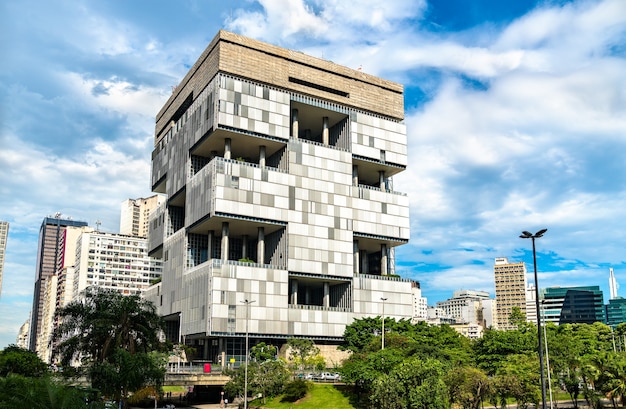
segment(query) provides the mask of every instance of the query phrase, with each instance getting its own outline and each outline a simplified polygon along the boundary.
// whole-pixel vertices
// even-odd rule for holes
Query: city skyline
[[[626,6],[622,1],[520,2],[508,6],[495,1],[474,1],[469,9],[455,10],[453,2],[400,1],[387,4],[365,1],[344,6],[333,2],[234,1],[222,6],[182,2],[174,11],[170,2],[109,2],[105,4],[30,1],[0,5],[11,44],[6,44],[7,58],[0,74],[0,90],[3,118],[0,158],[1,219],[10,223],[0,308],[0,348],[13,342],[32,305],[38,230],[42,219],[57,212],[92,225],[99,219],[101,231],[116,232],[119,225],[119,203],[131,197],[150,197],[150,157],[156,112],[220,27],[292,50],[300,51],[403,84],[410,163],[405,174],[395,180],[395,189],[409,194],[411,210],[411,241],[396,253],[398,274],[419,281],[430,305],[447,298],[458,288],[494,292],[493,263],[497,256],[525,262],[532,272],[531,244],[517,237],[522,230],[550,229],[537,243],[539,286],[599,285],[608,299],[609,268],[613,267],[617,282],[625,281],[623,239],[625,162],[614,155],[626,141],[618,139],[626,128],[625,68]]]

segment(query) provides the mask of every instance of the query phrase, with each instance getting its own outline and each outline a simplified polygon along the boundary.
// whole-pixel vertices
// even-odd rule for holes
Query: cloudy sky
[[[225,29],[393,80],[404,85],[410,168],[394,181],[395,189],[409,193],[411,201],[411,242],[396,252],[398,274],[419,280],[430,304],[450,297],[455,289],[493,290],[493,260],[502,256],[532,265],[531,242],[517,238],[522,230],[550,229],[537,243],[540,286],[600,285],[608,299],[608,270],[613,266],[618,281],[626,282],[626,3],[622,0],[589,1],[413,0],[278,0],[182,1],[146,0],[97,2],[74,0],[0,1],[0,42],[3,55],[0,65],[0,219],[11,222],[0,304],[0,348],[14,342],[19,326],[27,319],[32,303],[38,230],[44,217],[56,213],[92,224],[100,219],[102,231],[118,231],[121,201],[150,195],[150,165],[155,113],[219,29]]]

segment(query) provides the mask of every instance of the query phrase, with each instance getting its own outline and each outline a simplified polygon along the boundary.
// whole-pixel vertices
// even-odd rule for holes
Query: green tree
[[[478,340],[473,344],[473,348],[475,355],[475,359],[479,368],[485,370],[489,376],[494,376],[499,367],[507,361],[509,356],[519,354],[534,354],[537,348],[537,336],[536,331],[527,331],[517,330],[505,331],[490,329],[485,331],[482,338]]]
[[[278,353],[277,347],[272,345],[268,345],[263,342],[260,342],[251,348],[250,353],[250,357],[254,360],[258,362],[263,362],[267,360],[271,360],[275,359]]]
[[[61,323],[53,337],[58,343],[57,352],[65,369],[73,362],[80,361],[93,386],[99,388],[104,393],[119,401],[124,401],[129,393],[147,386],[160,387],[165,373],[164,357],[152,352],[157,350],[165,351],[165,346],[158,338],[164,327],[163,319],[156,313],[155,306],[137,295],[125,296],[116,291],[90,287],[82,294],[82,298],[69,304],[57,313]]]
[[[309,357],[315,356],[319,354],[319,349],[315,345],[313,341],[309,339],[297,338],[291,338],[286,341],[290,349],[290,358],[299,369],[303,370],[306,362]]]
[[[83,409],[88,408],[92,409],[103,408],[103,404],[98,401],[93,401],[87,404],[93,396],[93,392],[64,384],[56,380],[49,376],[33,377],[24,377],[20,375],[11,374],[5,377],[0,377],[0,409],[32,409],[36,408],[55,409]]]
[[[36,353],[19,347],[14,344],[12,344],[0,351],[0,376],[5,377],[10,374],[22,375],[26,377],[38,377],[42,376],[48,372],[48,365],[40,359]]]
[[[527,408],[529,403],[534,403],[536,406],[541,397],[541,390],[539,372],[539,362],[537,357],[529,354],[516,354],[508,356],[507,360],[497,370],[495,379],[496,389],[500,395],[500,403],[502,403],[503,398],[512,397],[516,400],[518,407],[522,409]]]
[[[273,397],[279,395],[283,391],[285,384],[289,381],[290,375],[283,360],[268,360],[261,363],[257,362],[250,362],[248,365],[248,392],[253,395],[262,394],[264,402],[267,397]],[[227,394],[231,396],[238,396],[242,397],[244,393],[245,371],[245,364],[236,369],[225,370],[224,373],[230,377],[229,382],[225,385],[224,389]]]
[[[370,398],[373,408],[393,409],[408,408],[447,409],[451,406],[448,397],[448,391],[444,379],[444,372],[442,363],[435,359],[422,360],[416,357],[405,360],[394,368],[388,375],[383,375],[375,380]]]
[[[453,367],[446,375],[446,384],[448,387],[450,395],[450,402],[457,403],[464,409],[479,409],[483,401],[491,393],[491,384],[486,374],[479,369],[470,367]]]
[[[348,350],[354,352],[361,352],[372,343],[372,342],[382,330],[382,320],[378,317],[373,318],[369,317],[366,317],[361,319],[355,319],[353,323],[347,326],[344,331],[343,338],[343,342],[339,348],[343,350]]]

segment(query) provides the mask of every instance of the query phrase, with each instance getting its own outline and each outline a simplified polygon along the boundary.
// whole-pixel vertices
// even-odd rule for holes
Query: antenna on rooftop
[[[96,232],[99,232],[99,228],[102,222],[100,220],[96,220],[95,222],[96,228]]]
[[[617,297],[617,291],[619,287],[619,286],[615,278],[613,268],[609,269],[610,274],[609,279],[610,299],[616,299]]]

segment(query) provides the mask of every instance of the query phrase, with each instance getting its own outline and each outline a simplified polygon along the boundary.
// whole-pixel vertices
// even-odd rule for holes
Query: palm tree
[[[159,340],[164,326],[164,321],[157,313],[154,305],[137,295],[125,296],[116,291],[93,287],[88,287],[79,299],[60,309],[57,314],[61,323],[55,332],[53,340],[57,343],[55,351],[58,355],[64,368],[68,369],[70,364],[80,362],[86,375],[90,378],[93,386],[99,388],[102,392],[123,400],[127,393],[150,384],[160,386],[165,372],[164,366],[151,351],[164,351],[164,344]]]
[[[137,295],[131,295],[125,296],[116,291],[94,287],[88,287],[80,299],[69,304],[59,310],[57,314],[61,322],[55,334],[54,340],[60,341],[56,349],[61,358],[61,362],[67,365],[73,360],[83,360],[103,362],[113,355],[116,349],[123,349],[133,354],[141,352],[145,353],[158,349],[161,345],[159,335],[164,326],[162,318],[157,314],[155,306]]]

